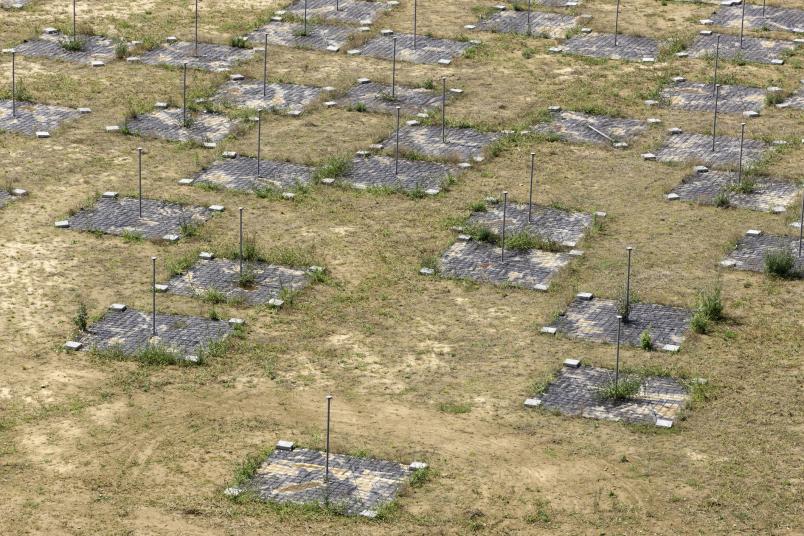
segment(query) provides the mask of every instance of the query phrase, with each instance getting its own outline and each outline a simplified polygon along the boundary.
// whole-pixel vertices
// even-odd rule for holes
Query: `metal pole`
[[[157,335],[156,324],[156,263],[157,257],[151,257],[152,263],[152,335],[155,336]]]
[[[442,123],[442,142],[446,143],[447,140],[446,135],[446,121],[445,117],[446,111],[446,77],[442,77]]]
[[[741,123],[741,128],[740,149],[739,156],[738,179],[738,184],[741,183],[742,173],[743,154],[744,134],[746,123]]]
[[[532,35],[531,12],[531,0],[528,0],[527,24],[527,35],[530,36]]]
[[[395,176],[398,176],[399,166],[399,152],[400,130],[400,119],[401,107],[397,105],[396,110],[396,135],[395,158]]]
[[[12,117],[16,117],[16,95],[15,72],[15,50],[12,49],[12,77],[11,75],[12,81]]]
[[[505,260],[505,236],[506,226],[507,206],[507,202],[508,192],[504,190],[503,195],[504,196],[503,203],[503,219],[501,235],[501,259],[503,263]]]
[[[717,82],[717,78],[719,59],[719,52],[720,34],[718,34],[716,38],[716,50],[714,70],[713,95],[716,90]]]
[[[256,177],[259,178],[261,170],[261,136],[262,110],[258,110],[258,115],[257,119],[258,127],[257,137],[256,166]]]
[[[199,15],[199,11],[198,0],[195,0],[195,21],[194,44],[194,57],[198,57],[198,37]]]
[[[804,193],[802,196],[802,204],[800,218],[799,227],[800,231],[799,242],[799,259],[802,255],[802,241],[804,241]]]
[[[183,119],[182,126],[186,128],[187,126],[187,101],[186,97],[187,91],[187,62],[184,62],[183,67]]]
[[[617,0],[615,18],[614,44],[615,48],[617,46],[618,28],[618,23],[620,8],[620,0]]]
[[[413,46],[414,50],[416,50],[417,42],[417,0],[414,0],[414,5],[413,28]]]
[[[73,35],[74,39],[75,39],[77,35],[76,24],[76,0],[73,0],[72,6],[73,10]]]
[[[140,147],[137,148],[138,156],[138,179],[139,201],[139,217],[142,218],[142,197],[143,199],[142,190],[142,157],[143,149]]]
[[[392,98],[395,97],[396,62],[397,38],[398,37],[393,37],[393,47],[392,70],[392,89],[391,94]]]
[[[304,27],[303,32],[306,37],[307,34],[307,14],[308,4],[307,0],[304,0]]]
[[[763,18],[765,18],[765,12],[766,4],[766,0],[763,0],[762,15]]]
[[[336,11],[339,11],[339,0],[336,0]]]
[[[714,114],[713,118],[712,139],[712,152],[715,152],[717,121],[718,105],[720,86],[719,84],[716,84],[715,89],[715,93]]]
[[[267,96],[267,85],[268,63],[268,35],[267,32],[264,36],[264,52],[263,87],[263,97]]]
[[[243,271],[243,207],[239,207],[239,273],[242,277]]]
[[[630,288],[631,266],[631,260],[633,247],[629,246],[627,249],[628,256],[627,267],[626,295],[626,300],[624,313],[624,317],[627,322],[630,312]]]
[[[743,34],[744,28],[745,8],[746,2],[743,0],[742,5],[741,27],[740,28],[740,49],[744,48],[743,47]]]
[[[535,152],[531,152],[530,180],[529,194],[528,217],[528,223],[531,223],[532,219],[532,210],[533,184],[535,165]]]
[[[327,405],[326,433],[326,449],[325,482],[328,482],[329,478],[329,469],[330,447],[330,427],[331,405],[332,395],[326,395]]]
[[[618,324],[617,329],[616,354],[615,375],[615,390],[618,386],[619,374],[620,347],[621,331],[623,317],[617,314],[617,320]]]

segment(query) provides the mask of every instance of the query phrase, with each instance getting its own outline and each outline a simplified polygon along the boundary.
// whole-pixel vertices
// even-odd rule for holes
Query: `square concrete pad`
[[[131,133],[143,136],[181,142],[193,141],[199,143],[220,141],[232,133],[238,123],[224,115],[205,111],[199,112],[187,111],[187,117],[191,119],[189,127],[182,125],[183,111],[180,107],[162,110],[158,109],[146,114],[140,115],[127,121],[126,126]]]
[[[563,111],[556,113],[551,113],[553,120],[547,123],[541,123],[531,127],[534,132],[544,134],[554,134],[563,140],[575,143],[591,143],[609,145],[616,143],[628,143],[643,133],[647,130],[647,123],[640,120],[618,118],[586,114],[581,112]]]
[[[715,24],[733,28],[740,28],[744,7],[745,13],[744,28],[753,30],[786,31],[800,33],[804,33],[804,10],[783,8],[766,5],[763,16],[763,5],[745,3],[745,6],[723,6],[710,18]]]
[[[778,105],[776,106],[779,108],[785,108],[789,107],[799,109],[804,109],[804,80],[801,80],[801,85],[797,92],[792,95],[787,99]]]
[[[714,88],[712,84],[688,82],[673,83],[668,87],[664,88],[661,93],[661,98],[669,102],[670,107],[684,110],[713,112],[715,99]],[[721,85],[718,97],[718,111],[725,113],[741,113],[747,111],[759,112],[764,106],[766,93],[764,89],[743,86]]]
[[[263,87],[263,82],[258,80],[244,80],[240,81],[230,81],[223,85],[212,99],[212,101],[232,107],[256,110],[272,110],[301,112],[318,100],[322,93],[322,89],[317,87],[282,83],[270,83]]]
[[[97,322],[91,325],[80,340],[85,350],[103,350],[118,349],[126,355],[133,355],[155,344],[175,352],[179,359],[189,356],[200,356],[210,344],[223,339],[233,331],[226,321],[216,321],[207,318],[157,313],[156,317],[157,335],[158,339],[152,339],[152,313],[127,308],[123,311],[109,311]]]
[[[127,232],[137,234],[147,239],[161,239],[167,235],[180,235],[182,225],[201,224],[208,220],[212,214],[209,209],[202,207],[176,204],[158,200],[142,199],[142,218],[139,217],[139,200],[135,198],[100,198],[92,208],[83,209],[68,219],[70,228],[85,231],[99,231],[106,234],[121,235]]]
[[[0,100],[0,131],[8,131],[31,136],[35,136],[37,132],[44,131],[51,132],[59,128],[61,124],[65,121],[77,118],[81,114],[77,110],[67,107],[21,102],[16,102],[16,116],[12,116],[12,102],[8,100]]]
[[[399,133],[400,152],[409,152],[428,157],[448,160],[465,161],[475,158],[485,158],[485,148],[501,137],[501,133],[486,133],[467,128],[446,128],[446,134],[447,140],[444,144],[441,133],[441,126],[401,126]],[[394,152],[396,141],[396,131],[389,138],[382,142],[383,147]]]
[[[14,193],[9,191],[9,190],[5,188],[0,190],[0,208],[4,207],[15,200],[19,199],[20,195],[15,195]]]
[[[397,175],[395,158],[386,156],[357,156],[352,161],[350,169],[336,181],[347,183],[354,187],[363,189],[370,188],[386,188],[397,189],[409,192],[418,190],[437,193],[457,171],[451,166],[440,163],[416,160],[407,160],[400,158],[399,167]]]
[[[547,252],[539,250],[521,251],[506,250],[504,261],[501,256],[501,248],[484,242],[468,241],[458,241],[445,251],[440,260],[440,272],[444,276],[500,285],[506,284],[536,290],[547,290],[550,281],[558,271],[569,263],[572,258],[570,254]]]
[[[266,160],[260,160],[260,174],[257,178],[257,158],[238,156],[233,159],[226,159],[214,162],[210,167],[204,170],[195,177],[193,184],[213,184],[232,189],[251,192],[266,188],[287,191],[309,184],[312,176],[313,169],[307,166],[285,162]]]
[[[270,299],[279,297],[283,291],[293,292],[302,290],[310,283],[304,271],[258,262],[243,262],[244,273],[254,274],[255,282],[248,288],[240,288],[239,283],[239,260],[215,259],[212,260],[201,260],[185,273],[171,279],[168,285],[168,292],[180,295],[194,297],[203,297],[205,292],[213,290],[223,293],[228,300],[239,301],[253,305],[267,303]]]
[[[800,277],[804,277],[804,256],[799,257],[799,237],[770,235],[764,233],[757,236],[745,234],[738,242],[735,248],[721,264],[738,269],[759,272],[765,272],[765,258],[768,253],[785,250],[790,251],[795,259],[794,272]]]
[[[579,212],[572,212],[541,205],[534,204],[531,210],[531,221],[528,223],[528,204],[508,204],[506,211],[506,232],[508,236],[521,232],[528,232],[544,240],[568,247],[573,247],[582,239],[584,234],[593,222],[593,215]],[[501,233],[503,217],[503,208],[501,203],[487,208],[486,212],[474,212],[469,219],[470,224],[480,225],[488,228],[497,235]]]
[[[412,471],[407,465],[389,461],[335,454],[329,454],[330,480],[324,483],[326,453],[304,449],[288,450],[275,450],[257,470],[251,481],[244,486],[245,490],[254,492],[263,500],[272,502],[323,505],[328,504],[342,509],[347,515],[357,515],[376,511],[379,507],[394,500],[403,484],[410,478]]]
[[[95,61],[102,61],[106,63],[116,60],[115,49],[115,42],[111,39],[99,36],[78,36],[86,42],[82,51],[68,51],[62,46],[62,42],[71,37],[58,33],[56,34],[43,34],[38,38],[27,41],[15,46],[16,52],[24,56],[38,57],[89,64]]]
[[[769,64],[774,60],[782,59],[785,51],[796,49],[795,43],[790,41],[778,41],[748,37],[744,37],[742,50],[740,47],[739,36],[721,34],[719,52],[720,59],[741,59],[746,61]],[[689,56],[693,58],[708,57],[715,57],[717,34],[710,35],[698,35],[688,49]]]
[[[396,50],[397,60],[421,64],[436,64],[445,60],[449,62],[463,55],[466,51],[474,46],[472,43],[453,40],[428,37],[419,35],[416,39],[416,44],[414,48],[414,36],[406,34],[397,34],[393,35],[379,35],[370,40],[360,51],[361,55],[389,60],[393,60],[393,37],[397,37],[397,46]]]
[[[255,50],[250,48],[240,48],[223,45],[204,43],[198,43],[198,52],[196,56],[195,44],[191,42],[178,42],[167,44],[144,53],[139,57],[142,63],[153,65],[168,65],[180,67],[186,62],[190,68],[219,72],[227,71],[237,64],[251,59],[255,55]]]
[[[577,18],[572,16],[533,11],[529,15],[527,11],[506,11],[497,12],[487,19],[481,20],[477,25],[477,30],[507,33],[515,33],[524,35],[543,36],[555,38],[563,38],[567,32],[577,24]]]
[[[537,397],[541,402],[541,406],[550,411],[557,411],[565,415],[625,422],[632,424],[642,424],[655,425],[658,418],[673,420],[684,407],[690,398],[687,388],[672,378],[666,377],[643,377],[641,390],[633,399],[618,401],[600,399],[599,391],[614,382],[615,370],[587,367],[579,368],[563,368],[545,392]],[[621,373],[620,379],[627,377]]]
[[[561,45],[562,51],[566,53],[591,57],[637,61],[641,61],[645,58],[656,58],[659,52],[659,44],[655,39],[625,35],[617,35],[617,45],[614,44],[614,34],[605,34],[592,33],[576,35]]]
[[[731,168],[735,169],[739,166],[740,144],[740,138],[717,136],[715,140],[715,151],[712,151],[712,137],[708,135],[681,133],[683,134],[670,135],[656,154],[657,160],[664,162],[696,162],[710,167]],[[759,161],[768,149],[767,144],[757,140],[745,139],[743,146],[743,163],[744,169],[755,162]]]
[[[335,51],[343,47],[354,30],[343,26],[321,25],[313,25],[308,21],[307,35],[302,35],[304,29],[302,23],[272,22],[248,34],[248,39],[256,46],[264,46],[264,35],[268,34],[268,44],[319,50],[326,50],[331,46]]]
[[[646,330],[650,333],[654,347],[661,348],[665,345],[681,346],[693,313],[686,309],[655,304],[632,303],[628,322],[622,323],[621,342],[634,346],[640,346],[640,335]],[[616,344],[618,306],[616,301],[596,298],[589,300],[575,298],[570,304],[567,309],[551,326],[573,338],[595,342]]]
[[[307,10],[308,24],[311,18],[317,18],[322,20],[358,24],[366,23],[373,24],[378,17],[393,8],[394,4],[384,1],[342,0],[338,1],[338,8],[336,12],[336,0],[307,0]],[[305,0],[297,0],[286,9],[287,13],[303,19],[305,8]]]
[[[339,100],[339,105],[347,107],[353,107],[359,104],[365,105],[367,111],[385,113],[396,113],[396,107],[399,106],[402,115],[413,115],[419,113],[425,113],[430,110],[441,109],[441,95],[434,91],[421,88],[410,88],[396,85],[393,98],[391,94],[391,86],[373,82],[353,86],[344,97]]]
[[[677,194],[681,200],[690,201],[705,204],[713,204],[717,195],[723,192],[727,195],[731,206],[761,211],[769,211],[790,206],[802,192],[802,187],[790,181],[784,181],[758,177],[744,178],[754,181],[754,191],[750,193],[741,193],[734,191],[732,187],[738,183],[738,172],[711,171],[706,173],[696,174],[686,177],[681,185],[675,188],[672,193]]]

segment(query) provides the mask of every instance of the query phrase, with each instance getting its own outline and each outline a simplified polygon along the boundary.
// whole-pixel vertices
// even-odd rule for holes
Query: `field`
[[[16,77],[34,102],[93,110],[41,139],[0,131],[0,184],[27,189],[30,195],[0,208],[0,534],[802,534],[804,281],[722,268],[719,263],[747,229],[795,236],[801,197],[783,215],[665,200],[694,166],[645,161],[641,154],[656,151],[672,126],[707,135],[712,114],[644,105],[674,76],[711,83],[713,59],[677,59],[668,47],[653,63],[593,59],[547,52],[561,40],[466,30],[493,4],[476,0],[430,0],[417,5],[420,35],[483,40],[472,52],[446,66],[397,62],[398,84],[462,88],[446,109],[449,124],[519,132],[543,120],[548,106],[635,119],[661,118],[626,149],[568,143],[533,134],[512,135],[435,197],[314,184],[290,199],[178,185],[229,151],[254,155],[257,129],[248,123],[213,149],[104,131],[134,111],[147,111],[158,101],[182,103],[181,69],[117,61],[98,67],[16,55]],[[721,286],[725,317],[703,333],[690,332],[678,354],[623,347],[620,361],[630,368],[708,380],[670,430],[564,416],[522,405],[569,357],[597,367],[614,367],[614,347],[539,333],[580,291],[615,299],[625,282],[625,246],[634,247],[632,283],[640,301],[693,308],[700,289]],[[244,207],[246,232],[269,258],[326,267],[326,276],[276,309],[158,295],[159,312],[244,318],[246,332],[200,366],[152,365],[62,349],[75,334],[74,316],[83,302],[94,321],[114,302],[150,312],[151,256],[157,257],[157,281],[167,281],[171,265],[205,251],[224,251],[238,245],[238,207]],[[418,270],[446,250],[472,205],[490,196],[528,201],[530,151],[536,155],[537,202],[608,215],[576,246],[585,253],[559,272],[547,292],[420,275]],[[324,448],[325,394],[333,394],[332,451],[431,465],[427,483],[405,489],[388,514],[374,520],[231,499],[223,494],[244,462],[285,438],[309,448]],[[321,101],[298,117],[266,113],[262,127],[262,158],[319,166],[352,155],[392,134],[394,116],[325,106]],[[144,197],[227,208],[176,245],[60,229],[53,225],[104,191],[137,194],[137,147],[143,147]],[[162,0],[78,2],[78,30],[133,40],[193,39],[193,3]],[[346,54],[270,46],[269,80],[348,90],[361,77],[390,82],[390,61]],[[767,105],[757,119],[721,113],[718,133],[737,137],[745,120],[747,138],[786,141],[753,170],[784,180],[802,180],[804,111]],[[689,43],[717,5],[679,1],[632,0],[622,2],[619,32]],[[263,24],[286,3],[272,0],[203,0],[199,40],[223,45]],[[70,28],[69,1],[35,0],[22,10],[0,9],[0,47],[10,49],[47,27]],[[720,60],[720,82],[797,92],[804,77],[804,52],[800,47],[781,66]],[[189,71],[190,99],[208,96],[234,72],[261,80],[263,65],[260,54],[228,73]],[[568,11],[533,5],[535,10],[592,15],[584,27],[612,32],[616,1],[588,1]],[[370,36],[384,28],[409,33],[414,3],[404,0],[373,25]],[[10,54],[0,56],[0,99],[10,98]],[[746,35],[793,40],[789,31],[748,31]],[[803,0],[767,3],[804,10]]]

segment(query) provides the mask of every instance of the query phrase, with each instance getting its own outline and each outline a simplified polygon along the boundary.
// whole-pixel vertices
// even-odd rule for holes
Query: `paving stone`
[[[87,64],[91,65],[93,61],[102,61],[108,63],[116,60],[115,49],[115,42],[111,39],[99,36],[77,36],[86,43],[81,51],[68,51],[62,46],[63,42],[72,37],[57,33],[44,33],[38,38],[24,42],[14,47],[17,53],[24,56],[37,57]]]
[[[708,135],[686,133],[668,137],[656,154],[657,160],[664,162],[699,162],[713,168],[737,168],[739,164],[740,146],[740,138],[717,136],[715,140],[715,151],[712,151],[712,137]],[[767,144],[757,140],[745,139],[743,147],[743,163],[744,169],[761,159],[764,154],[769,148]]]
[[[486,148],[492,143],[501,137],[502,133],[486,133],[467,128],[446,128],[447,142],[442,141],[441,126],[402,126],[399,135],[400,151],[413,153],[430,157],[449,160],[467,161],[477,157],[483,157]],[[395,151],[396,135],[395,131],[390,137],[382,142],[383,147]]]
[[[18,199],[27,195],[27,191],[20,189],[14,189],[10,191],[7,189],[0,189],[0,208],[4,207],[10,203]]]
[[[751,178],[754,183],[754,191],[750,193],[739,193],[730,188],[738,183],[738,176],[737,172],[714,171],[702,174],[696,174],[686,177],[681,185],[674,189],[673,193],[678,195],[678,199],[705,204],[714,204],[718,195],[722,192],[727,195],[730,205],[735,207],[761,211],[771,211],[776,207],[785,207],[791,205],[804,190],[793,182],[756,177]]]
[[[534,4],[535,3],[546,6],[553,7],[574,7],[580,5],[582,2],[582,0],[535,0]]]
[[[638,61],[642,61],[646,58],[655,58],[659,52],[659,42],[652,38],[623,35],[617,35],[617,46],[614,45],[614,34],[589,33],[591,34],[579,34],[566,41],[561,47],[563,52],[583,56]]]
[[[506,236],[522,232],[528,232],[542,239],[553,243],[558,246],[572,247],[583,238],[584,234],[593,222],[593,215],[584,213],[567,211],[551,207],[534,204],[532,208],[531,222],[528,224],[528,205],[509,203],[506,210]],[[469,219],[470,224],[479,225],[489,228],[496,236],[501,233],[503,214],[503,208],[500,204],[487,208],[486,212],[473,212]]]
[[[799,237],[763,234],[745,234],[738,242],[735,248],[721,264],[741,270],[764,272],[765,268],[765,258],[768,253],[786,250],[791,252],[795,260],[793,272],[800,277],[804,277],[804,256],[799,257]]]
[[[405,34],[396,34],[392,36],[377,36],[366,43],[359,53],[363,55],[388,60],[393,60],[393,37],[397,37],[397,60],[402,61],[421,64],[437,64],[444,60],[452,60],[463,55],[468,50],[474,46],[471,42],[466,42],[428,37],[419,35],[416,39],[416,47],[413,46],[413,35]]]
[[[302,23],[271,22],[248,34],[247,38],[257,46],[264,46],[265,35],[268,34],[268,44],[318,50],[332,50],[333,47],[336,51],[345,45],[349,37],[354,33],[353,29],[341,26],[321,25],[310,24],[309,18],[307,35],[302,35],[304,29]]]
[[[254,283],[248,288],[241,288],[239,284],[239,260],[215,259],[206,261],[200,261],[183,274],[173,277],[167,285],[167,291],[174,294],[193,297],[201,297],[210,290],[215,290],[225,295],[228,300],[254,305],[267,303],[270,299],[279,297],[284,292],[295,292],[303,289],[310,283],[305,271],[259,262],[244,262],[244,271],[254,275]]]
[[[740,59],[751,62],[770,64],[776,59],[781,59],[786,51],[795,49],[796,44],[790,41],[778,41],[748,37],[744,37],[742,50],[739,43],[739,36],[720,34],[720,42],[719,55],[721,59]],[[705,36],[701,35],[697,36],[686,52],[693,58],[714,57],[716,48],[717,34]]]
[[[393,3],[381,1],[340,0],[337,12],[334,0],[307,0],[307,10],[308,24],[312,18],[328,21],[372,25],[378,17],[395,7]],[[287,13],[301,19],[304,15],[304,0],[297,0],[286,9]]]
[[[57,130],[63,122],[79,117],[81,113],[77,110],[67,107],[21,102],[16,102],[16,116],[12,116],[12,102],[8,100],[0,100],[0,131],[8,131],[25,135],[36,136],[38,132],[48,132]]]
[[[260,176],[257,178],[257,162],[255,158],[241,156],[237,157],[216,161],[212,165],[201,172],[193,179],[193,184],[210,184],[217,185],[230,189],[252,192],[267,189],[276,189],[282,191],[293,189],[310,184],[313,168],[307,166],[284,162],[268,160],[260,160]]]
[[[152,313],[128,308],[124,311],[109,311],[97,322],[91,325],[79,341],[83,346],[82,350],[117,350],[126,355],[133,355],[153,345],[167,349],[175,353],[178,359],[202,354],[209,345],[228,336],[233,330],[226,322],[197,317],[156,313],[156,329],[158,340],[152,340]]]
[[[198,43],[197,56],[194,42],[176,42],[167,44],[143,53],[139,58],[142,63],[152,65],[168,65],[180,67],[185,63],[191,68],[219,72],[227,71],[239,63],[247,61],[253,57],[256,51],[251,48],[241,48],[224,45],[205,43]]]
[[[539,400],[541,406],[550,411],[557,411],[564,415],[624,422],[632,424],[658,424],[663,420],[673,420],[690,399],[687,389],[673,378],[665,377],[648,377],[643,379],[640,391],[633,399],[616,401],[601,398],[600,391],[614,381],[615,370],[589,367],[565,368],[560,370],[555,380],[550,384],[545,392],[533,400]],[[624,379],[627,375],[621,374],[619,378]]]
[[[343,509],[347,515],[358,515],[367,510],[375,510],[381,506],[394,500],[403,484],[409,479],[413,471],[406,465],[388,461],[335,454],[329,454],[330,479],[324,483],[326,453],[300,448],[291,451],[275,449],[257,470],[255,476],[244,487],[258,495],[262,500],[279,503],[320,504],[327,503]]]
[[[131,133],[143,136],[183,142],[192,141],[199,143],[216,142],[221,141],[233,132],[238,122],[221,114],[205,112],[186,112],[190,122],[189,127],[182,125],[183,110],[179,108],[171,108],[169,109],[157,109],[149,113],[143,114],[128,120],[126,126]]]
[[[641,334],[646,330],[650,333],[654,346],[660,348],[666,344],[681,345],[693,313],[686,309],[661,305],[644,303],[631,303],[628,322],[622,323],[621,343],[639,347]],[[549,327],[555,327],[558,331],[574,338],[596,342],[616,343],[618,306],[616,301],[597,298],[586,300],[576,298],[571,302],[566,311]]]
[[[553,118],[552,122],[541,123],[531,127],[534,132],[544,134],[553,134],[565,141],[576,143],[591,143],[608,145],[630,142],[647,130],[647,123],[641,120],[617,118],[587,114],[580,112],[560,111],[551,114]]]
[[[400,158],[398,175],[396,171],[395,157],[377,155],[368,157],[358,156],[353,159],[349,170],[336,180],[358,188],[383,188],[400,189],[406,192],[435,190],[435,194],[448,183],[451,177],[458,173],[456,168],[446,164],[417,160],[407,160]]]
[[[764,18],[762,5],[748,4],[744,5],[744,29],[752,30],[786,31],[800,33],[804,32],[804,10],[766,6],[764,10]],[[743,14],[743,6],[737,6],[721,7],[711,18],[714,24],[734,28],[740,28]]]
[[[147,239],[160,239],[170,234],[180,235],[182,225],[203,224],[211,215],[211,211],[203,207],[176,204],[157,200],[143,199],[142,219],[139,215],[139,199],[126,197],[118,199],[100,198],[93,207],[81,210],[68,219],[68,227],[84,231],[96,231],[119,236],[127,232],[137,234]]]
[[[294,84],[276,83],[270,83],[265,86],[265,95],[263,95],[263,82],[256,80],[231,81],[223,85],[212,99],[212,101],[233,107],[260,110],[296,111],[302,112],[320,98],[322,92],[322,88]]]
[[[445,251],[440,260],[440,272],[445,276],[501,285],[506,284],[541,291],[547,290],[550,281],[558,271],[569,263],[572,258],[569,254],[548,252],[539,250],[521,251],[506,250],[504,261],[499,247],[484,242],[470,241],[457,241]]]
[[[711,84],[688,82],[673,83],[662,90],[661,97],[668,102],[671,108],[676,108],[685,110],[710,112],[714,110],[714,86]],[[742,86],[721,85],[718,98],[718,111],[725,113],[742,113],[748,111],[760,111],[765,104],[766,91],[762,89]]]
[[[373,82],[367,82],[352,87],[343,98],[338,101],[339,105],[346,107],[354,107],[361,103],[369,112],[391,113],[395,114],[397,105],[403,115],[413,115],[419,113],[425,113],[431,110],[440,110],[441,104],[441,94],[435,91],[421,88],[410,88],[397,85],[395,89],[395,95],[391,98],[391,86]],[[447,95],[448,102],[452,99],[451,94]]]
[[[526,35],[541,36],[555,38],[564,38],[567,32],[576,26],[578,19],[576,17],[545,12],[531,11],[530,16],[527,11],[499,11],[488,18],[480,21],[477,25],[477,30]]]

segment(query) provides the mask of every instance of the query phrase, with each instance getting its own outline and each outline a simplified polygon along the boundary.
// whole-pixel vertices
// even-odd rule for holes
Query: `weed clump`
[[[769,275],[782,278],[787,278],[792,276],[794,272],[795,258],[790,250],[784,249],[779,249],[768,252],[765,256],[765,272]]]

